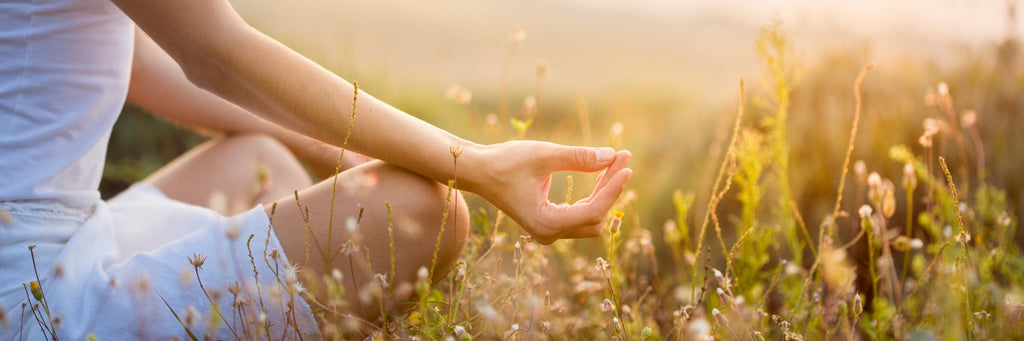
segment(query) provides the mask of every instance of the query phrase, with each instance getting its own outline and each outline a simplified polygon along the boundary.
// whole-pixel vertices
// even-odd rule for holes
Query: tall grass
[[[471,235],[455,269],[446,275],[423,268],[415,285],[416,298],[375,322],[331,317],[320,321],[326,338],[447,339],[569,339],[592,338],[624,340],[761,339],[1018,339],[1024,336],[1024,259],[1016,235],[1024,185],[1016,173],[1024,164],[1009,145],[1024,142],[1010,127],[1020,127],[1024,109],[1015,99],[1024,89],[1024,72],[1007,67],[1008,59],[981,52],[966,57],[958,68],[947,69],[921,61],[879,60],[877,70],[865,79],[867,57],[857,50],[836,52],[814,63],[795,60],[798,49],[780,22],[766,25],[754,46],[765,63],[765,76],[758,89],[748,90],[741,85],[736,115],[727,109],[718,153],[706,153],[716,145],[704,141],[684,162],[661,156],[664,147],[637,143],[646,139],[629,132],[665,132],[666,126],[688,134],[700,129],[689,125],[665,125],[684,119],[669,117],[646,124],[607,112],[608,102],[589,106],[582,95],[569,100],[539,97],[545,73],[537,71],[536,109],[513,119],[506,108],[515,91],[505,84],[519,36],[511,43],[501,71],[498,103],[481,97],[455,96],[457,103],[424,105],[420,110],[460,109],[471,116],[459,133],[501,140],[527,136],[588,145],[604,134],[636,154],[637,176],[609,217],[601,240],[560,241],[547,248],[524,236],[499,210],[471,196]],[[573,183],[588,177],[580,174],[575,179],[552,184],[553,196],[571,202]],[[314,302],[341,314],[359,309],[343,301]],[[340,298],[340,277],[323,279],[331,297]],[[698,180],[692,163],[709,164],[718,171]],[[482,108],[496,105],[502,119],[487,119]],[[693,142],[667,133],[659,140]],[[374,287],[376,283],[358,283],[356,287]],[[746,92],[754,94],[749,110]]]

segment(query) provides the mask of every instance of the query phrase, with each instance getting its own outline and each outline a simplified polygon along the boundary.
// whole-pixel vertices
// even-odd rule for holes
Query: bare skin
[[[449,197],[446,184],[456,177],[452,145],[463,149],[457,159],[459,188],[482,196],[511,217],[540,243],[548,244],[562,238],[585,238],[599,235],[603,220],[633,173],[627,166],[631,154],[606,148],[573,147],[535,141],[516,141],[484,146],[459,138],[359,91],[355,124],[346,148],[359,153],[346,160],[335,191],[332,180],[310,185],[295,157],[303,160],[322,176],[335,166],[348,129],[354,86],[245,24],[226,1],[190,0],[159,2],[139,0],[113,0],[147,35],[138,33],[129,100],[159,115],[198,128],[234,135],[258,134],[224,139],[190,152],[147,180],[175,199],[207,206],[214,187],[232,202],[264,203],[274,220],[274,228],[287,256],[295,263],[306,264],[305,223],[291,193],[298,188],[302,204],[310,207],[310,227],[327,249],[336,249],[344,240],[357,235],[377,273],[390,261],[385,203],[391,203],[395,225],[396,286],[413,281],[417,268],[430,265],[434,237],[438,235],[446,202],[449,208],[436,271],[445,271],[458,258],[469,226],[467,207],[457,192]],[[547,201],[551,173],[564,170],[590,172],[605,170],[590,196],[571,205]],[[312,250],[304,271],[318,279],[335,267],[358,282],[369,282],[370,272]],[[253,192],[253,167],[257,159],[270,171],[272,187]],[[360,205],[366,211],[355,230],[348,230],[344,222],[357,215]],[[335,211],[332,239],[326,241],[329,212]],[[379,312],[360,310],[354,313],[372,321]],[[390,304],[407,299],[410,294],[397,293]],[[277,212],[270,212],[271,202],[277,202]],[[358,295],[352,284],[348,295]]]

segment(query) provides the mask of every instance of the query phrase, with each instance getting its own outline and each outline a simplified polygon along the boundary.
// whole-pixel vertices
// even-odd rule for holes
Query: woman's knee
[[[296,190],[301,190],[312,185],[310,178],[302,165],[288,149],[288,148],[275,138],[269,135],[256,133],[234,135],[219,141],[218,146],[234,155],[234,158],[241,158],[243,162],[249,168],[253,185],[260,189],[254,201],[264,203],[289,194]]]

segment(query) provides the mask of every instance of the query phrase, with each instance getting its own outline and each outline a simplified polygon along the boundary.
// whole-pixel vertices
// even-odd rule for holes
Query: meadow
[[[635,176],[608,219],[601,239],[563,240],[546,247],[534,242],[490,204],[468,195],[473,220],[469,241],[456,267],[434,287],[422,280],[415,288],[418,298],[404,312],[367,324],[327,313],[321,327],[328,339],[455,339],[552,340],[589,338],[615,340],[1020,339],[1024,335],[1024,259],[1017,229],[1024,206],[1020,171],[1024,161],[1016,147],[1024,144],[1024,108],[1020,42],[1012,35],[996,48],[958,51],[955,63],[893,58],[871,61],[868,45],[831,50],[813,61],[802,60],[801,45],[780,21],[765,24],[749,43],[762,68],[756,79],[734,79],[733,99],[713,106],[706,115],[672,115],[692,109],[671,100],[674,88],[656,92],[624,86],[616,95],[592,99],[582,92],[549,91],[545,80],[551,70],[543,62],[528,70],[529,86],[508,83],[509,75],[525,73],[510,66],[522,41],[514,30],[505,45],[494,87],[478,89],[455,85],[438,92],[369,87],[395,106],[475,141],[490,142],[527,138],[582,145],[605,145],[633,151]],[[204,139],[143,115],[129,106],[114,130],[102,191],[108,197]],[[550,200],[570,203],[589,191],[594,175],[555,173]]]

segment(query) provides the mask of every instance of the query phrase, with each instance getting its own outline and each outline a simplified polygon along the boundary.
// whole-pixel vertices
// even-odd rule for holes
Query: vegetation
[[[371,325],[329,312],[347,302],[320,302],[321,328],[327,338],[446,339],[613,339],[618,340],[761,339],[1024,339],[1024,258],[1016,232],[1024,206],[1020,171],[1024,162],[1012,148],[1022,145],[1024,79],[1017,40],[1010,38],[996,51],[972,51],[952,68],[925,61],[884,60],[870,74],[865,50],[840,50],[809,66],[801,63],[796,45],[778,22],[765,26],[755,45],[767,72],[750,97],[740,81],[737,113],[720,120],[677,117],[622,119],[615,103],[588,104],[582,96],[566,101],[541,96],[546,65],[537,67],[537,88],[525,92],[522,109],[518,114],[506,104],[518,93],[502,82],[497,100],[474,96],[461,86],[449,89],[450,104],[413,97],[396,100],[397,106],[411,112],[457,112],[461,115],[440,123],[460,134],[485,142],[524,137],[579,144],[606,144],[634,151],[636,176],[612,213],[601,240],[563,240],[545,248],[521,233],[509,219],[482,200],[470,198],[473,226],[468,244],[457,266],[435,286],[428,285],[434,269],[424,270],[406,313],[391,315]],[[139,143],[142,132],[167,131],[179,138],[161,154],[168,158],[199,141],[128,113],[116,129],[105,175],[107,195],[151,170],[145,164],[127,168],[121,158],[132,158],[128,145],[152,148],[152,143]],[[574,184],[586,183],[589,175],[555,177],[551,200],[573,201]],[[376,265],[381,306],[389,292],[387,265]],[[333,297],[342,297],[338,276],[324,279]],[[689,134],[706,126],[723,133],[717,135]],[[513,58],[520,35],[516,34],[506,58]],[[601,132],[591,127],[608,127],[607,141],[600,140]],[[648,109],[664,107],[664,102],[650,101]],[[507,79],[507,59],[500,73]]]

